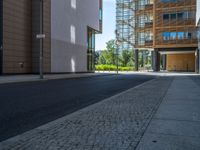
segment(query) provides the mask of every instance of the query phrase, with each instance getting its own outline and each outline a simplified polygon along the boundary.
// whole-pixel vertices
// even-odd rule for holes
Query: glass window
[[[182,11],[181,13],[177,13],[177,18],[179,19],[183,19],[184,17],[184,13]]]
[[[163,14],[163,19],[165,20],[169,20],[170,16],[169,18],[169,14]]]
[[[177,2],[177,0],[161,0],[159,1],[167,3],[172,2]]]
[[[146,33],[145,34],[145,41],[149,41],[153,40],[153,33],[152,32],[148,32]]]
[[[188,11],[188,18],[195,18],[196,17],[196,13],[194,11],[190,11],[189,13]]]
[[[145,0],[139,0],[138,3],[138,9],[144,9],[146,4],[147,4],[147,1]]]
[[[147,22],[147,17],[144,15],[142,15],[138,17],[138,26],[140,27],[144,27],[145,25],[146,20]]]
[[[145,43],[145,33],[144,32],[140,32],[139,34],[138,32],[138,44],[140,45],[144,45]]]
[[[95,31],[93,29],[89,28],[88,29],[87,45],[88,52],[86,53],[88,53],[87,60],[88,64],[87,65],[88,71],[94,71],[94,61],[95,47]]]
[[[179,40],[184,39],[184,32],[178,32],[177,35],[178,35],[178,39],[181,39]]]
[[[186,33],[186,39],[191,39],[192,35],[191,33],[187,32]]]
[[[200,42],[200,28],[197,32],[197,37]]]
[[[176,32],[171,32],[170,35],[170,40],[176,40]]]
[[[188,19],[189,18],[188,13],[189,12],[184,12],[183,18],[186,19]]]
[[[176,14],[174,13],[172,14],[170,14],[170,16],[172,20],[175,19],[176,19]]]
[[[163,35],[163,40],[169,40],[170,38],[170,32],[163,32],[162,37]]]

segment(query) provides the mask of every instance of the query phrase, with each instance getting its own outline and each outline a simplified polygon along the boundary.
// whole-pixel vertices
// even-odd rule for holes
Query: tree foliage
[[[98,52],[98,55],[95,55],[95,59],[96,65],[111,65],[115,66],[116,64],[117,57],[116,52],[115,44],[115,40],[111,40],[106,43],[106,49],[102,51]],[[134,50],[130,50],[126,49],[128,50],[123,50],[123,51],[119,53],[118,57],[119,61],[119,66],[124,67],[131,67],[133,68],[135,64],[134,63],[135,55]],[[139,57],[139,66],[141,67],[145,67],[145,66],[150,64],[151,63],[150,60],[151,60],[149,56],[149,51],[141,51]]]

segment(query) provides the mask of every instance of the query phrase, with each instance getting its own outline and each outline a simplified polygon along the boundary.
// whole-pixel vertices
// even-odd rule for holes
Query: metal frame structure
[[[120,40],[119,51],[120,52],[122,52],[124,50],[129,50],[133,49],[133,48],[135,44],[134,33],[135,33],[134,29],[135,29],[134,9],[134,0],[116,0],[116,29],[118,33],[116,39]]]
[[[116,28],[119,33],[119,37],[115,37],[121,40],[120,50],[119,51],[135,49],[152,49],[153,45],[153,1],[151,0],[116,0]]]
[[[139,50],[152,50],[153,44],[153,1],[151,0],[116,0],[116,29],[118,33],[117,35],[116,33],[116,39],[121,42],[118,46],[118,50],[120,54],[123,50],[133,50],[135,54],[135,71],[138,71],[139,67]],[[142,62],[144,62],[143,57],[144,51],[142,51]],[[142,63],[142,67],[144,66]]]

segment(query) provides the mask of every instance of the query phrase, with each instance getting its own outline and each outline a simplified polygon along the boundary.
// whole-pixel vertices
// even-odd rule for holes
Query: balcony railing
[[[152,28],[153,26],[153,22],[152,21],[150,22],[146,22],[145,24],[145,28]]]
[[[146,5],[145,6],[145,10],[153,10],[153,4],[148,4]]]
[[[193,44],[197,44],[198,43],[197,39],[183,39],[169,40],[165,40],[159,39],[161,40],[156,40],[156,45],[176,45],[189,44],[187,45]]]
[[[149,41],[145,41],[145,46],[153,46],[153,40],[147,40]]]

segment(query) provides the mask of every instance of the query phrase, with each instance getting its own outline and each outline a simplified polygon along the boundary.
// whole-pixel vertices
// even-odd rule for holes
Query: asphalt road
[[[26,83],[6,84],[0,85],[0,141],[2,141],[9,138],[24,132],[61,117],[87,106],[97,102],[121,92],[145,82],[154,78],[153,76],[137,75],[110,75],[108,76],[99,76],[87,78],[71,79],[53,80],[47,81]]]

